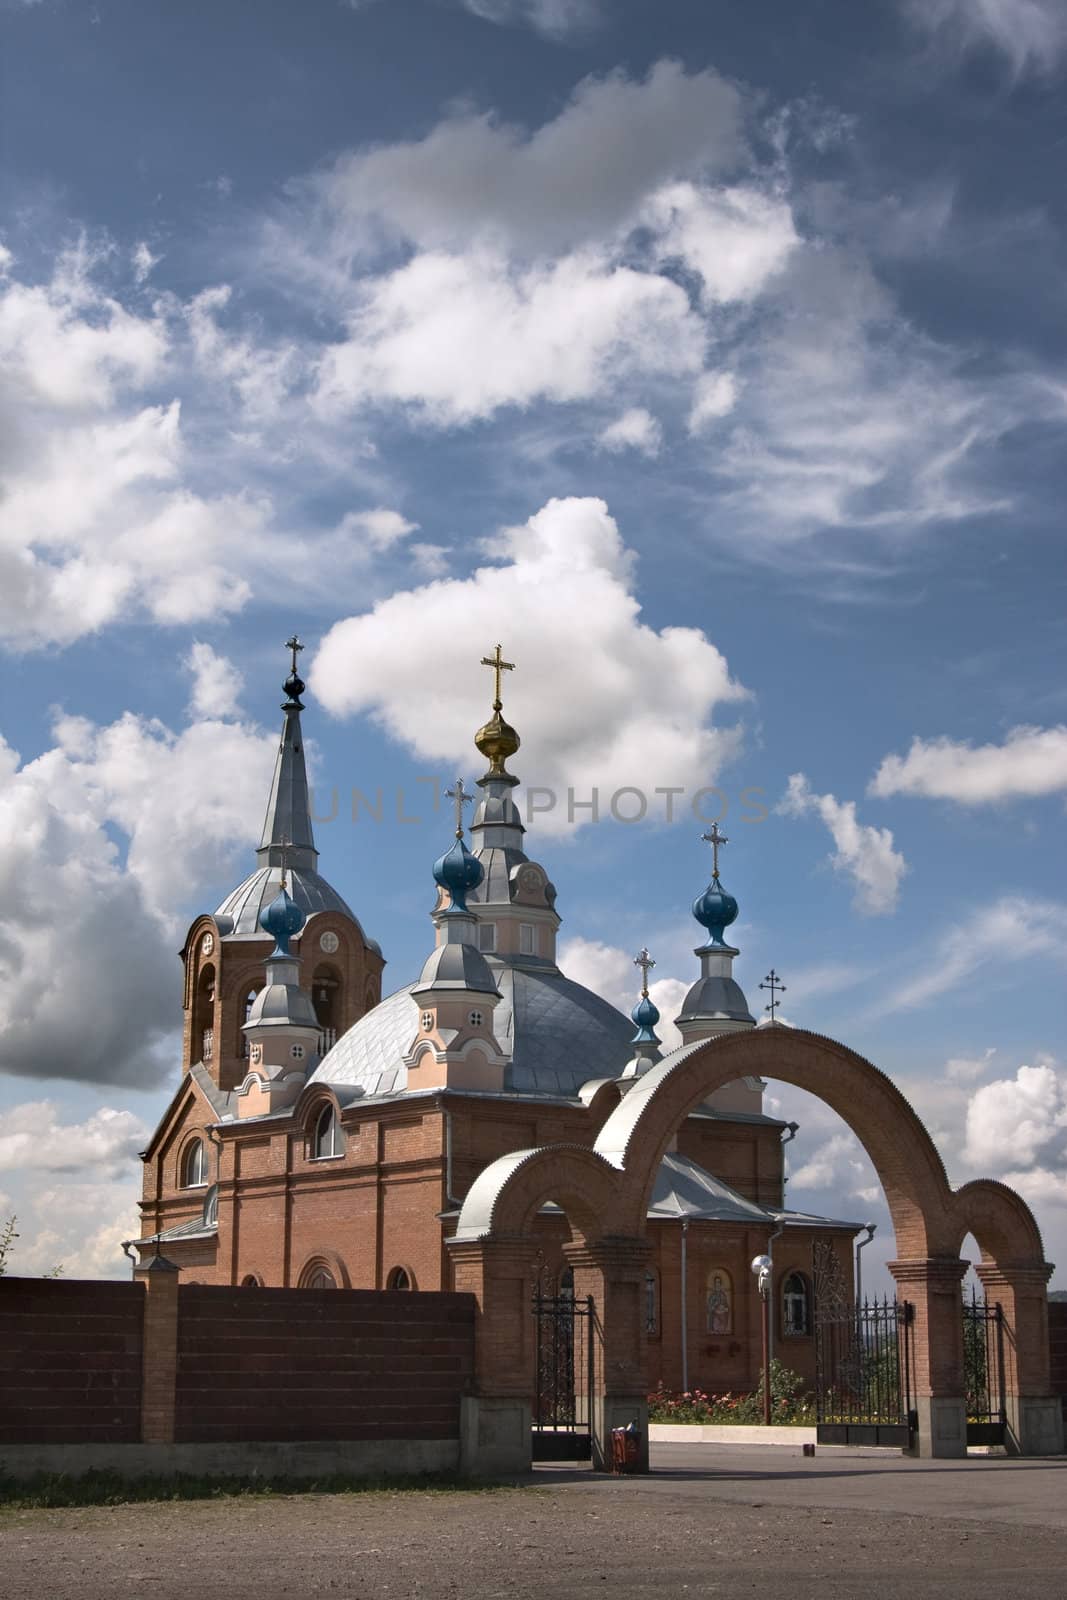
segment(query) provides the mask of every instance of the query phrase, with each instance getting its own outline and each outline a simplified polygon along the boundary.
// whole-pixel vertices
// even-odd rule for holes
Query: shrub
[[[755,1391],[711,1393],[696,1388],[677,1394],[661,1386],[648,1397],[650,1422],[686,1424],[760,1424],[763,1419],[763,1378]],[[804,1379],[775,1358],[771,1364],[771,1402],[773,1423],[780,1425],[804,1425],[815,1422],[814,1398],[806,1391]]]

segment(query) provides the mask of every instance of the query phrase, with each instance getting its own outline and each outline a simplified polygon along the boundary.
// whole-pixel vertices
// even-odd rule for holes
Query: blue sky
[[[1067,383],[1063,281],[1067,15],[1055,0],[824,0],[817,4],[597,0],[158,1],[6,0],[0,133],[1,626],[4,643],[0,937],[0,1191],[19,1214],[21,1267],[116,1272],[115,1241],[131,1231],[141,1143],[175,1082],[182,930],[244,874],[261,820],[289,632],[307,640],[308,735],[322,810],[336,786],[340,815],[318,829],[323,868],[384,947],[395,985],[408,980],[429,945],[429,866],[448,830],[425,779],[477,775],[470,737],[488,707],[482,655],[499,637],[515,662],[506,705],[523,738],[519,775],[557,796],[528,839],[558,884],[565,970],[628,1004],[633,950],[652,947],[665,1015],[696,972],[689,904],[708,876],[691,796],[712,785],[729,839],[723,877],[741,903],[738,974],[753,1003],[772,962],[785,979],[787,1019],[846,1041],[891,1073],[930,1121],[953,1177],[1008,1176],[1034,1204],[1054,1258],[1067,1247],[1067,1090],[1061,1016],[1067,929],[1062,838],[1067,761],[1062,520]],[[892,1243],[876,1180],[839,1123],[815,1103],[771,1090],[803,1124],[789,1186],[797,1205],[879,1220],[882,1259]],[[609,799],[622,787],[651,797],[642,823],[612,822]],[[351,789],[386,793],[386,820],[347,820]],[[601,821],[568,827],[566,791],[600,797]],[[669,824],[655,789],[684,790]]]

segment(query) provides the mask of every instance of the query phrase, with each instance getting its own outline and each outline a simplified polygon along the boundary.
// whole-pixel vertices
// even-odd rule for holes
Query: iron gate
[[[973,1291],[970,1301],[963,1302],[963,1342],[968,1445],[1004,1445],[1007,1441],[1004,1317],[1000,1302],[991,1305]]]
[[[820,1242],[815,1251],[815,1301],[816,1407],[817,1438],[820,1443],[912,1448],[917,1427],[912,1391],[914,1307],[909,1303],[888,1300],[858,1303],[851,1298],[836,1252],[828,1242]]]
[[[592,1297],[577,1301],[572,1293],[546,1295],[539,1288],[532,1303],[535,1322],[535,1358],[532,1455],[534,1460],[585,1460],[591,1457],[591,1399],[594,1389],[594,1305]]]

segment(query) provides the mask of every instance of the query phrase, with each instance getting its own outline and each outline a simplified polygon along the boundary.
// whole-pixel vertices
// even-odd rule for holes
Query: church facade
[[[455,1286],[448,1243],[470,1187],[491,1161],[545,1144],[591,1148],[608,1116],[661,1055],[645,950],[635,958],[640,992],[630,1018],[563,974],[556,962],[557,892],[543,867],[529,855],[509,765],[520,739],[502,715],[500,647],[488,661],[497,679],[492,715],[474,740],[487,763],[466,843],[462,780],[450,792],[456,811],[454,838],[433,865],[433,944],[418,978],[382,998],[383,954],[346,901],[320,872],[311,819],[301,726],[302,692],[294,638],[277,760],[255,869],[213,912],[195,918],[182,950],[184,1024],[181,1080],[144,1156],[140,1260],[163,1251],[189,1282],[240,1286],[440,1290]],[[650,1383],[719,1391],[755,1389],[761,1367],[761,1303],[748,1263],[771,1254],[774,1354],[810,1381],[814,1378],[812,1259],[816,1240],[830,1245],[850,1286],[856,1224],[797,1212],[784,1206],[784,1146],[796,1129],[764,1113],[762,1079],[746,1078],[718,1089],[680,1128],[657,1173],[649,1205],[643,1311]],[[716,827],[712,879],[692,908],[704,936],[696,954],[701,966],[676,1022],[685,1044],[757,1026],[732,969],[738,951],[724,937],[739,909],[720,881]],[[539,1285],[552,1294],[568,1287],[566,1218],[550,1203],[537,1216]]]

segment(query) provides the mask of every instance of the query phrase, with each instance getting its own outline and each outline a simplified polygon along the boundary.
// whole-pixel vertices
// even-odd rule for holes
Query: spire
[[[306,687],[297,670],[297,655],[305,647],[294,634],[285,645],[292,655],[291,668],[284,685],[285,700],[282,704],[284,719],[266,815],[257,855],[260,865],[281,866],[285,864],[298,870],[315,870],[318,853],[314,845],[300,717],[303,706],[300,696]]]
[[[442,917],[462,916],[474,922],[466,902],[466,895],[481,884],[484,874],[482,864],[467,850],[463,836],[463,805],[472,801],[473,797],[465,792],[462,778],[457,778],[453,787],[446,792],[447,797],[454,800],[456,811],[455,839],[450,849],[435,861],[433,871],[435,882],[448,896],[448,904],[438,913]]]
[[[732,964],[739,951],[723,939],[724,931],[736,921],[739,910],[737,900],[722,886],[719,874],[719,851],[728,841],[715,823],[702,837],[713,849],[713,869],[711,882],[692,904],[693,916],[707,933],[706,941],[694,951],[701,963],[701,975],[686,996],[677,1024],[685,1043],[755,1025],[744,994],[732,975]]]
[[[655,1033],[655,1028],[660,1019],[660,1012],[649,996],[648,983],[648,973],[656,964],[646,948],[642,947],[633,964],[642,970],[642,984],[641,997],[630,1013],[637,1030],[632,1041],[635,1053],[622,1072],[621,1078],[628,1080],[641,1076],[660,1060],[661,1041]]]

